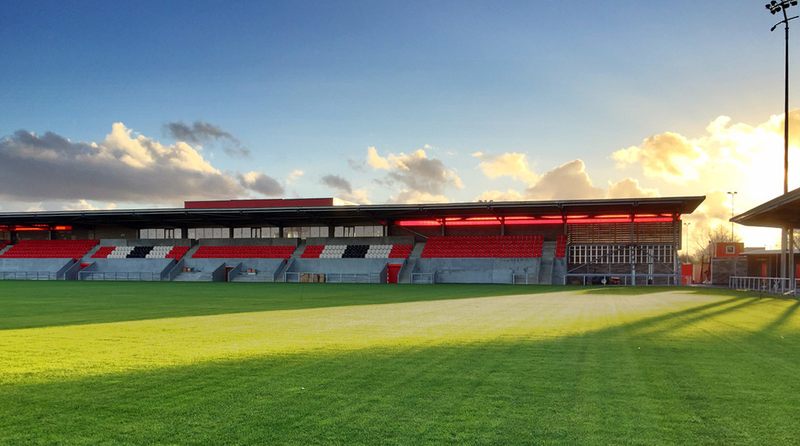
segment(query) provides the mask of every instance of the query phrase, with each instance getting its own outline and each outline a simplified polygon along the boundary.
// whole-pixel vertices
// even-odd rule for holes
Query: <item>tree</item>
[[[716,243],[737,242],[743,241],[738,235],[732,235],[725,226],[717,226],[716,228],[710,229],[706,229],[702,236],[695,239],[696,246],[693,260],[700,264],[703,280],[707,280],[710,273],[706,268],[706,265],[709,264],[713,255],[713,250]]]

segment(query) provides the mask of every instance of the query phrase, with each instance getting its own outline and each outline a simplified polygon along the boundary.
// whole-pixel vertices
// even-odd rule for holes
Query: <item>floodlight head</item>
[[[774,0],[764,6],[773,14],[773,15],[781,11],[785,12],[790,6],[795,6],[798,4],[798,0],[782,0],[780,1]]]

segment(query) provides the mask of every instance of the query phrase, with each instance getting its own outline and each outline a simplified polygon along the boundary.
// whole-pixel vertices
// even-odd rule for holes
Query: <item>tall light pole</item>
[[[728,191],[727,194],[730,195],[731,199],[731,219],[733,219],[734,215],[735,215],[734,210],[734,199],[735,195],[739,192],[735,191]],[[735,241],[734,229],[734,225],[733,221],[731,221],[731,242]]]
[[[789,122],[789,21],[798,18],[798,16],[788,17],[787,11],[790,6],[798,6],[798,0],[773,0],[764,6],[774,15],[781,12],[784,19],[774,25],[771,29],[773,32],[779,25],[783,24],[785,31],[785,68],[784,73],[785,77],[784,114],[784,174],[783,191],[785,195],[788,191],[788,168]],[[793,241],[789,239],[789,244],[787,245],[787,240],[793,231],[783,228],[781,236],[781,277],[786,278],[791,276],[787,272],[787,266],[790,260],[786,246],[793,246]],[[792,277],[795,271],[791,271]],[[793,263],[793,257],[790,262]]]

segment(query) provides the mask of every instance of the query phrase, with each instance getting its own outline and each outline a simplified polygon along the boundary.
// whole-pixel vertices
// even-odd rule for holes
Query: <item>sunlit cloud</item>
[[[502,177],[508,177],[532,186],[540,178],[531,169],[526,154],[518,152],[508,152],[494,155],[481,152],[476,152],[471,155],[480,160],[479,166],[484,175],[490,179],[494,179]]]
[[[462,189],[464,185],[460,177],[455,170],[446,166],[441,160],[428,157],[426,149],[419,149],[408,154],[404,153],[395,154],[391,152],[385,156],[380,155],[375,147],[368,147],[366,164],[376,170],[386,170],[386,174],[378,183],[398,191],[388,201],[401,203],[424,202],[442,202],[449,201],[446,195],[447,189]]]

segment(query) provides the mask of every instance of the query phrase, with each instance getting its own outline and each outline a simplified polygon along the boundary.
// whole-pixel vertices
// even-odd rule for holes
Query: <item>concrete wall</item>
[[[303,272],[333,274],[341,273],[346,274],[357,274],[380,273],[388,263],[402,263],[403,259],[301,259],[294,260],[288,272]]]
[[[711,260],[711,281],[713,285],[728,286],[730,276],[744,276],[748,274],[747,267],[747,260],[745,256],[738,256],[740,257],[717,258]]]
[[[102,272],[126,272],[161,273],[174,263],[174,259],[150,259],[134,258],[132,259],[96,259],[91,266],[86,268],[85,271]]]
[[[243,271],[252,268],[262,272],[274,272],[279,268],[284,259],[203,259],[185,259],[184,265],[192,268],[198,271],[211,272],[223,264],[229,267],[234,267],[242,262]]]
[[[527,274],[538,276],[541,258],[521,259],[467,258],[422,258],[417,260],[414,273],[435,273],[437,283],[513,283],[513,274]]]
[[[0,258],[0,271],[11,272],[50,272],[55,273],[65,267],[73,261],[70,259],[26,259],[4,258]]]

